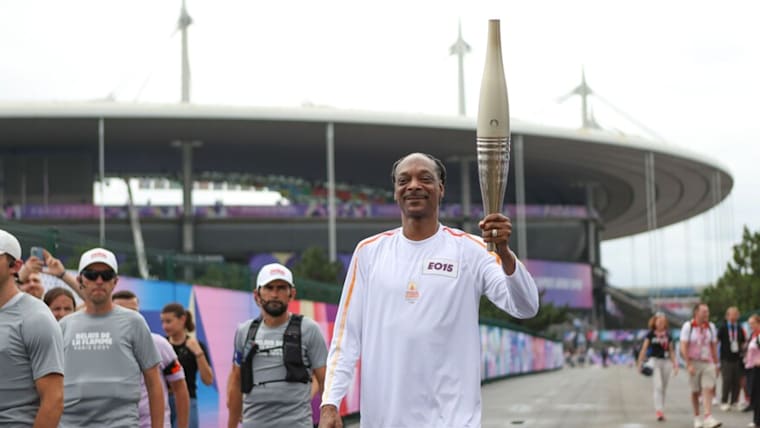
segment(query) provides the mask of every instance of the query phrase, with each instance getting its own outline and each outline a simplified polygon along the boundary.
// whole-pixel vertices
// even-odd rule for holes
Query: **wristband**
[[[60,275],[56,275],[58,279],[63,279],[66,274],[66,270],[64,270]]]

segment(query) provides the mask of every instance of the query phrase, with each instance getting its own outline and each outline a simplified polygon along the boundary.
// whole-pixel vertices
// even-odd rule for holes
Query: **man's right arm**
[[[81,295],[80,285],[78,282],[76,277],[68,273],[60,260],[55,258],[45,250],[46,259],[46,263],[48,267],[47,273],[60,279],[80,298],[84,300],[82,293]]]
[[[189,428],[189,423],[190,401],[188,388],[184,376],[183,378],[170,382],[169,385],[174,396],[176,413],[176,427],[181,428]]]
[[[333,335],[328,353],[320,421],[320,427],[329,428],[342,428],[338,407],[347,391],[355,370],[356,363],[360,355],[362,340],[361,336],[362,324],[363,291],[367,284],[368,279],[364,274],[364,260],[361,256],[361,243],[354,253],[343,288],[341,299],[334,325]]]
[[[242,415],[242,405],[241,376],[241,369],[237,364],[233,363],[227,383],[227,404],[229,416],[227,424],[228,428],[237,428],[240,422]]]
[[[165,407],[163,388],[161,383],[162,381],[160,375],[158,363],[156,365],[150,368],[143,370],[143,378],[148,395],[151,426],[153,428],[159,428],[164,426],[164,405]]]
[[[693,374],[693,367],[689,358],[688,353],[688,349],[689,337],[690,331],[686,325],[682,328],[680,336],[680,351],[686,368],[689,374]]]
[[[22,326],[24,333],[23,337],[30,361],[36,390],[40,398],[40,406],[35,418],[34,427],[57,427],[63,411],[63,391],[64,355],[62,334],[61,329],[49,311],[43,307],[44,312],[35,312],[28,314]]]

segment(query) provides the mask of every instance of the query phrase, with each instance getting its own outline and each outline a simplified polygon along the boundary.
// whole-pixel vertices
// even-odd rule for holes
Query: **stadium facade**
[[[41,225],[97,237],[101,210],[93,205],[93,184],[102,174],[106,177],[167,177],[187,184],[199,180],[254,183],[264,177],[309,182],[309,190],[291,205],[272,207],[197,207],[187,217],[180,207],[139,207],[146,247],[224,256],[231,260],[247,260],[255,254],[270,252],[298,252],[312,246],[328,248],[334,253],[350,253],[361,238],[398,225],[398,213],[392,203],[357,190],[335,199],[335,211],[330,211],[329,183],[340,183],[354,189],[391,189],[390,167],[397,158],[414,151],[428,152],[444,160],[448,173],[442,217],[446,223],[471,230],[481,213],[475,154],[475,118],[348,111],[326,108],[263,108],[208,106],[184,104],[159,105],[87,102],[86,103],[0,103],[0,195],[6,216],[19,223]],[[601,291],[606,283],[598,246],[602,240],[623,237],[683,221],[715,206],[729,194],[734,182],[728,170],[707,156],[659,141],[590,129],[570,130],[512,121],[512,151],[506,207],[516,226],[512,244],[522,258],[555,265],[539,269],[589,276],[589,287],[577,286],[577,279],[546,276],[546,285],[566,292],[592,293],[593,308],[582,304],[578,309],[599,313],[605,304]],[[131,225],[123,209],[116,207],[105,212],[105,230],[108,240],[132,241]],[[579,270],[563,263],[585,267]]]

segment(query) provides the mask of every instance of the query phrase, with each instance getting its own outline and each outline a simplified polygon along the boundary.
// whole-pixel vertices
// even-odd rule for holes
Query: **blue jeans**
[[[189,428],[199,428],[197,398],[191,398],[190,401]],[[169,398],[169,402],[171,413],[171,424],[172,428],[177,428],[176,421],[176,411],[174,395],[170,393]]]

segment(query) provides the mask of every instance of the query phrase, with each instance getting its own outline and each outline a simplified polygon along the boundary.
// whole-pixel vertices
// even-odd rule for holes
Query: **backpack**
[[[253,368],[253,359],[256,353],[260,351],[254,340],[259,327],[262,321],[261,316],[252,321],[246,337],[243,362],[241,366],[241,389],[243,393],[249,393],[255,385],[261,385],[274,382],[294,382],[307,383],[311,381],[311,377],[308,372],[307,368],[303,361],[302,353],[301,334],[301,327],[303,315],[292,314],[284,333],[283,342],[283,360],[286,370],[286,375],[285,379],[254,383]]]

